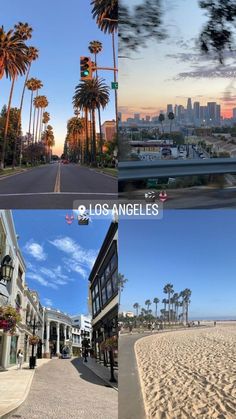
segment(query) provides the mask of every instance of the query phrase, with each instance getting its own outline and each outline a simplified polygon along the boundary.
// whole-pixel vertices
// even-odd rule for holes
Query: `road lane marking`
[[[57,173],[55,184],[54,191],[54,193],[60,193],[60,186],[61,170],[61,165],[59,162]]]

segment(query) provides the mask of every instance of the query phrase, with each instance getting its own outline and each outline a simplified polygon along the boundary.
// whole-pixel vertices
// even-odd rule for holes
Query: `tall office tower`
[[[176,103],[174,107],[174,113],[177,120],[178,118],[178,106]]]
[[[172,104],[168,104],[167,107],[167,115],[171,112],[173,112],[173,105]]]
[[[187,118],[189,122],[192,122],[193,117],[192,102],[191,98],[188,98],[187,105]]]
[[[200,121],[200,102],[194,102],[193,109],[194,122],[197,123]]]
[[[221,105],[217,104],[216,107],[216,121],[219,122],[221,121]]]
[[[233,119],[235,119],[236,121],[236,108],[233,108]]]
[[[216,102],[209,102],[207,103],[208,113],[209,123],[214,123],[216,120]]]
[[[134,119],[136,122],[140,121],[140,114],[139,113],[135,113],[134,115]]]
[[[122,122],[122,113],[120,112],[118,112],[118,121],[121,122]]]
[[[178,119],[179,121],[183,121],[184,117],[184,106],[182,105],[178,105]]]
[[[145,118],[146,122],[150,122],[151,118],[149,115],[145,115],[147,116]]]

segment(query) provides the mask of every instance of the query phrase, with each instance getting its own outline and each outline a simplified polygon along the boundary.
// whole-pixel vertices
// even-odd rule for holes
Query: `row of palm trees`
[[[168,114],[168,118],[170,122],[170,134],[172,131],[172,127],[173,121],[175,118],[175,114],[173,112],[169,112]],[[164,134],[164,130],[163,123],[165,120],[165,115],[162,113],[161,112],[158,118],[158,119],[161,124],[162,129],[162,133]]]
[[[110,88],[105,84],[105,80],[99,77],[97,68],[98,64],[97,56],[103,51],[103,44],[98,40],[94,40],[89,43],[88,50],[94,56],[95,76],[92,80],[82,81],[75,88],[75,92],[73,98],[73,105],[77,119],[73,117],[67,122],[67,134],[64,149],[64,155],[74,161],[79,161],[96,165],[98,160],[102,161],[103,147],[103,141],[101,117],[101,109],[105,109],[109,101],[110,96],[109,92]],[[118,0],[91,0],[92,10],[92,15],[98,26],[104,33],[108,33],[112,35],[113,62],[114,70],[114,81],[116,81],[116,70],[115,35],[118,25]],[[98,114],[99,130],[99,150],[97,150],[96,125],[96,110]],[[115,101],[116,119],[118,122],[117,99],[117,92],[115,89]]]
[[[162,301],[164,308],[160,310],[160,319],[166,321],[166,319],[169,323],[173,322],[184,321],[188,324],[189,305],[190,303],[191,291],[188,287],[179,293],[175,292],[172,284],[168,283],[163,287],[163,292],[168,295],[168,298],[164,298]],[[141,307],[139,303],[134,303],[133,307],[136,311],[137,318],[139,315],[143,316],[147,315],[151,315],[153,311],[150,308],[154,303],[155,307],[155,317],[158,318],[157,309],[161,299],[155,297],[152,302],[149,298],[145,302],[145,306],[148,308]],[[179,308],[181,308],[181,313],[179,313]],[[166,309],[168,305],[168,310]]]
[[[43,126],[46,131],[46,125],[49,121],[50,115],[45,110],[49,104],[46,96],[39,96],[39,90],[44,86],[40,79],[33,78],[29,79],[32,63],[39,58],[39,50],[33,46],[28,46],[27,41],[32,38],[33,28],[27,23],[18,22],[9,32],[5,31],[3,25],[0,29],[0,78],[1,80],[4,76],[11,81],[11,85],[4,128],[2,135],[2,140],[0,158],[0,168],[3,169],[5,162],[7,149],[8,135],[12,101],[15,84],[19,76],[25,76],[19,109],[13,155],[13,166],[16,166],[16,157],[18,140],[21,134],[21,119],[26,87],[31,93],[31,98],[29,122],[28,142],[28,146],[36,142],[41,141]]]

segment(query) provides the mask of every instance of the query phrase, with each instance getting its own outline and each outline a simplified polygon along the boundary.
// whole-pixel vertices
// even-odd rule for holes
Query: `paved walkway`
[[[28,363],[24,363],[21,370],[17,370],[16,366],[11,367],[6,371],[0,372],[0,418],[5,417],[5,415],[18,407],[26,398],[29,392],[34,375],[37,369],[50,361],[49,359],[37,359],[37,368],[34,370],[29,368]]]
[[[97,419],[118,419],[118,396],[117,392],[102,380],[83,364],[83,360],[75,358],[71,360],[61,359],[52,359],[48,365],[45,365],[35,371],[34,379],[27,400],[8,418],[35,419],[89,419],[94,417]]]
[[[88,368],[92,371],[99,377],[109,385],[118,391],[118,371],[115,370],[114,373],[114,377],[115,375],[116,382],[110,382],[110,378],[111,376],[109,367],[106,367],[100,364],[93,358],[88,358],[88,362],[85,364],[87,368]]]

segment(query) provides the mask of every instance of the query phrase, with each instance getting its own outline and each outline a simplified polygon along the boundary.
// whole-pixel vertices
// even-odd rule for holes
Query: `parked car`
[[[63,354],[62,352],[61,358],[64,359],[70,359],[71,357],[69,353],[65,352]]]

